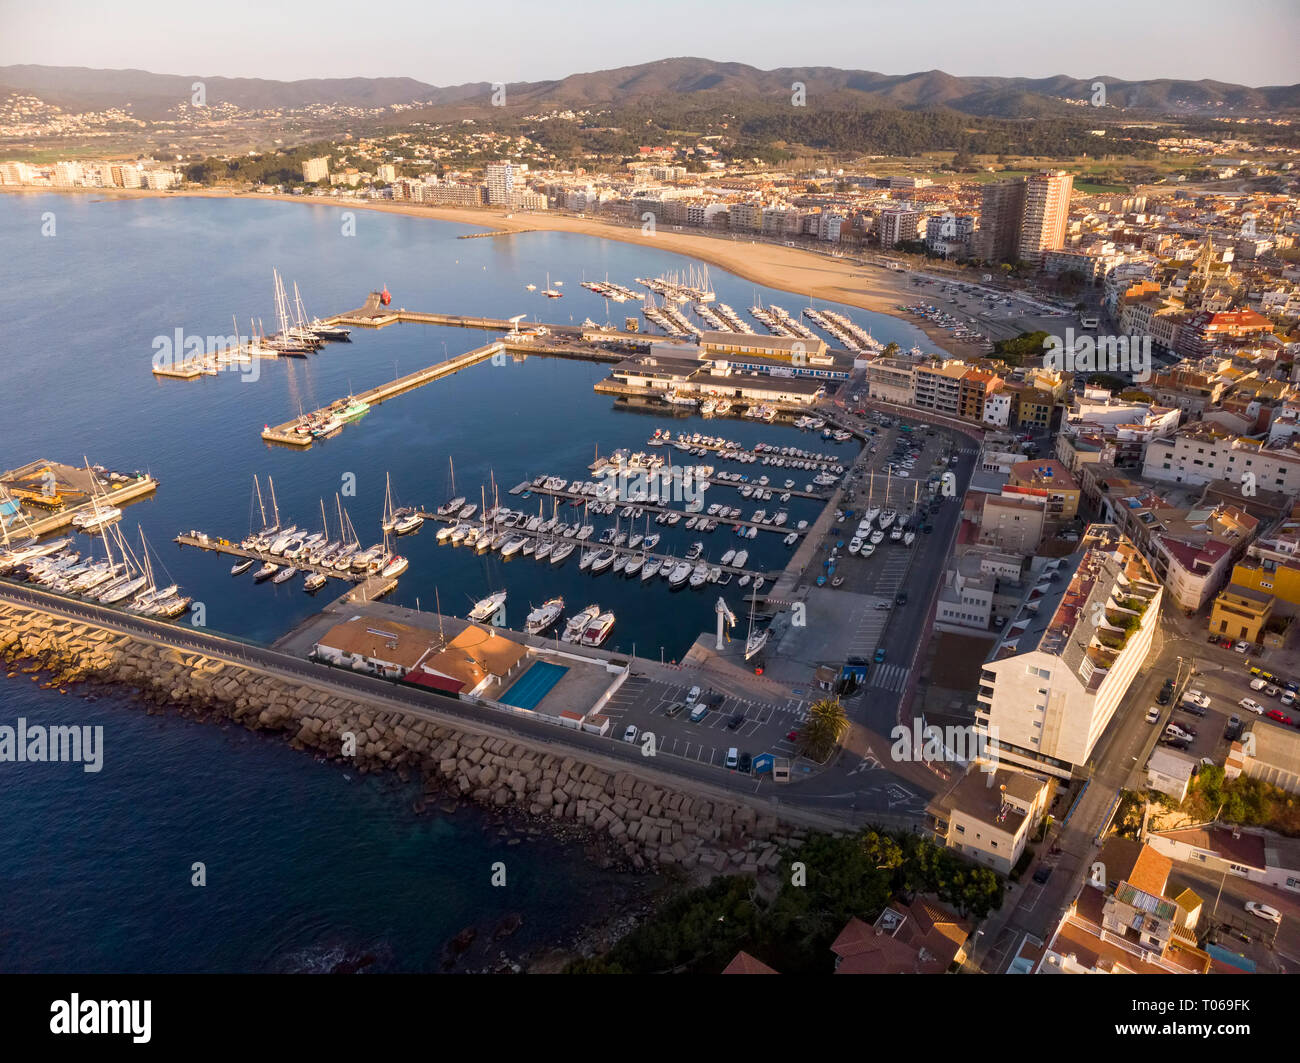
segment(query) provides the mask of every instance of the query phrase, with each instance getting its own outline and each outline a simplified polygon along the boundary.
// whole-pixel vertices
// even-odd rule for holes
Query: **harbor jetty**
[[[799,847],[810,829],[844,830],[846,825],[827,815],[673,776],[660,768],[627,763],[599,752],[576,749],[477,718],[458,699],[402,691],[380,679],[314,665],[285,654],[197,630],[183,634],[172,626],[79,608],[74,612],[56,601],[17,597],[0,581],[0,656],[13,667],[42,671],[63,688],[76,683],[102,683],[135,691],[147,705],[195,717],[239,723],[251,730],[285,737],[293,747],[322,755],[363,773],[386,770],[422,779],[429,799],[444,795],[501,810],[510,808],[531,818],[581,827],[637,867],[674,865],[707,873],[773,874],[784,850]]]

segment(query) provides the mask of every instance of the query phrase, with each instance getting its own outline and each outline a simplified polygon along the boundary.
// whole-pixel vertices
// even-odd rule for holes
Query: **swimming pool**
[[[538,660],[526,671],[500,699],[503,704],[530,710],[534,709],[569,669],[566,667]]]

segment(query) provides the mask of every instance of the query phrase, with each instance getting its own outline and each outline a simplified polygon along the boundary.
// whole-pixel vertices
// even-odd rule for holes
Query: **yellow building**
[[[1264,627],[1272,616],[1273,598],[1265,592],[1237,585],[1234,581],[1218,595],[1212,604],[1208,630],[1212,634],[1258,643],[1262,641]]]
[[[1278,562],[1248,555],[1234,566],[1230,583],[1280,600],[1292,606],[1300,606],[1300,561]]]

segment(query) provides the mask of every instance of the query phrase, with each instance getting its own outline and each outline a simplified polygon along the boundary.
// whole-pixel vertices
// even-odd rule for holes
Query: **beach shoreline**
[[[981,356],[976,348],[956,340],[945,330],[927,321],[898,312],[897,305],[911,302],[917,295],[906,280],[908,274],[808,250],[759,241],[743,241],[694,233],[657,230],[652,236],[635,227],[602,220],[540,211],[509,216],[499,210],[451,207],[428,207],[418,204],[365,201],[330,197],[256,193],[222,189],[180,190],[3,188],[5,192],[20,194],[90,194],[103,199],[138,198],[205,198],[284,202],[389,213],[468,225],[503,234],[543,231],[566,232],[655,248],[695,258],[756,284],[820,301],[838,303],[898,318],[915,326],[947,356]]]

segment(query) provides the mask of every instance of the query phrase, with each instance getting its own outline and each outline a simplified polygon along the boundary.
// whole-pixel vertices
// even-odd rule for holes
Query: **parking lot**
[[[786,736],[798,730],[811,699],[793,697],[781,704],[761,702],[702,684],[700,699],[709,709],[702,719],[692,722],[689,706],[671,717],[667,713],[672,706],[686,702],[692,683],[671,683],[633,675],[611,699],[604,712],[612,720],[611,737],[622,738],[629,724],[637,727],[637,742],[643,742],[646,733],[654,734],[655,755],[673,756],[723,768],[729,747],[752,756],[764,753],[793,757],[796,743]]]
[[[1287,688],[1280,684],[1267,684],[1266,689],[1254,690],[1249,684],[1258,678],[1250,673],[1250,667],[1260,667],[1253,658],[1207,643],[1204,654],[1195,659],[1190,677],[1185,674],[1177,704],[1161,706],[1154,702],[1147,709],[1159,709],[1158,725],[1163,732],[1160,742],[1197,758],[1210,758],[1216,764],[1223,765],[1230,742],[1226,732],[1232,717],[1236,717],[1244,729],[1254,725],[1288,727],[1300,719],[1300,710],[1282,703]],[[1171,723],[1191,734],[1191,738],[1171,740],[1166,731]],[[1208,700],[1207,707],[1189,706],[1187,692],[1202,693]],[[1250,699],[1264,711],[1256,714],[1240,704],[1242,699]],[[1288,675],[1276,677],[1300,689],[1300,685]],[[1283,720],[1269,718],[1268,712],[1279,713]],[[1269,695],[1268,685],[1277,692]]]

